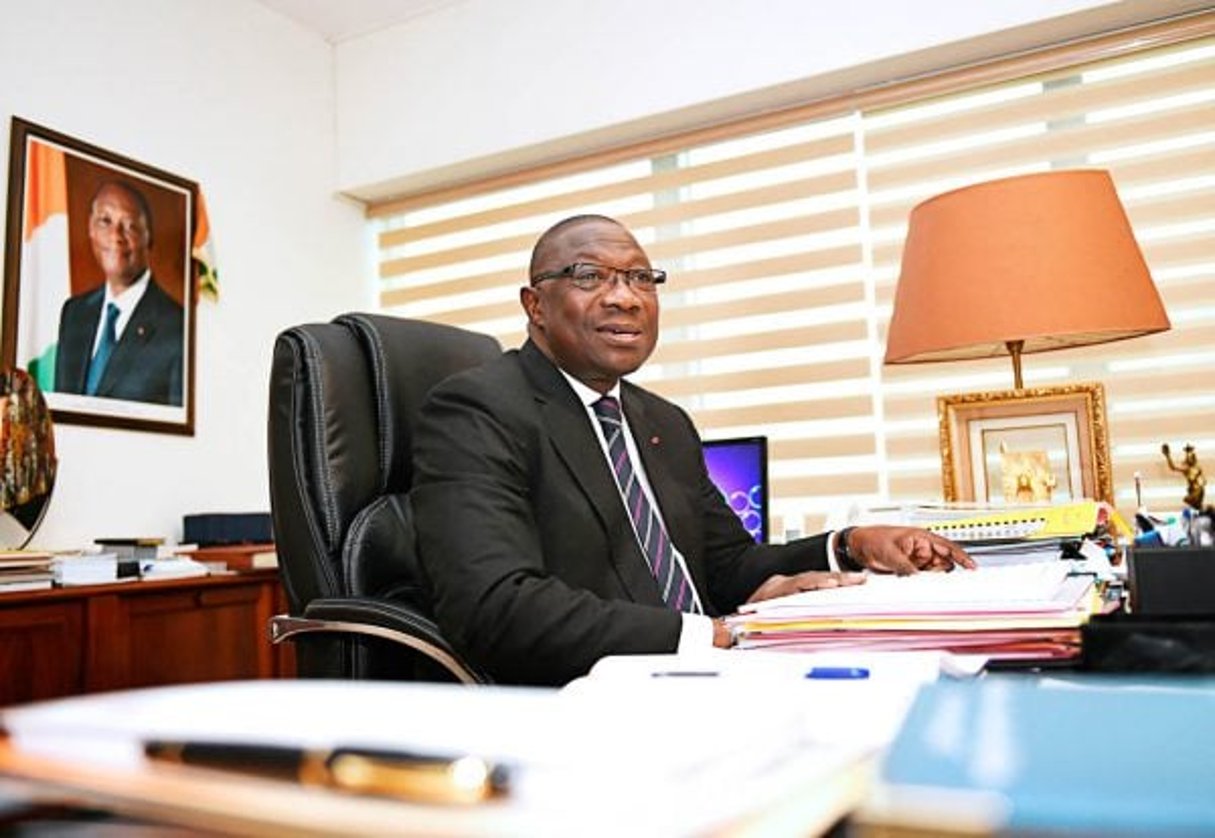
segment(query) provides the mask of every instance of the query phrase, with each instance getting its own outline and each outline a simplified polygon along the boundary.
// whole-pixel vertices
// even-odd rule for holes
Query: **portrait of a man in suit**
[[[159,286],[149,266],[149,252],[154,245],[153,220],[149,203],[137,188],[123,181],[107,180],[98,187],[89,205],[88,234],[93,256],[104,277],[103,284],[66,299],[60,314],[55,371],[55,391],[107,398],[181,406],[183,390],[184,319],[182,306]]]

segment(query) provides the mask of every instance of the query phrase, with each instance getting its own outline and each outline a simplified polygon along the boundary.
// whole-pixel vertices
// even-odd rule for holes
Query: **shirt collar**
[[[146,291],[150,280],[150,269],[145,269],[138,279],[127,288],[124,292],[117,296],[113,295],[112,290],[108,283],[105,283],[105,297],[102,307],[104,311],[107,304],[112,303],[118,307],[121,312],[125,314],[131,312],[139,302]]]
[[[619,379],[607,393],[602,394],[588,386],[568,373],[558,366],[558,370],[570,385],[585,407],[589,408],[603,396],[611,396],[620,402],[621,386]]]

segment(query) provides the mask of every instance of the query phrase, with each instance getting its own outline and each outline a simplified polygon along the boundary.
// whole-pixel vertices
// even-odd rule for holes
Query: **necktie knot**
[[[619,400],[611,396],[604,396],[592,404],[593,410],[600,419],[620,423],[622,416]]]

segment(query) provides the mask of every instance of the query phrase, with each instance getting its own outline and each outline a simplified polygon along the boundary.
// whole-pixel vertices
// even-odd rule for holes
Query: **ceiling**
[[[314,31],[331,43],[336,43],[394,25],[430,12],[441,7],[454,5],[464,0],[260,0],[264,5]]]

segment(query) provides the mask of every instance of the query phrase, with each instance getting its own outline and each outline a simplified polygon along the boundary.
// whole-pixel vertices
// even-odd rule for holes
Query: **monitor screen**
[[[768,518],[767,437],[758,436],[704,441],[703,446],[705,462],[709,475],[745,528],[758,543],[768,541]]]

